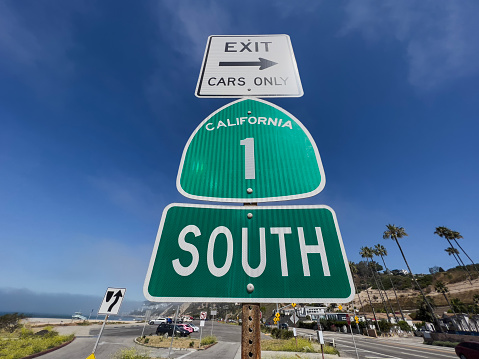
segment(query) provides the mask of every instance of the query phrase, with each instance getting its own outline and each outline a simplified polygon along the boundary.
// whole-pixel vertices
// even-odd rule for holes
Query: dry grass
[[[163,348],[169,348],[171,341],[171,337],[165,338],[162,336],[148,336],[144,338],[139,338],[137,339],[139,343],[154,347]],[[175,337],[173,340],[173,345],[171,347],[181,349],[199,348],[199,343],[200,343],[199,339],[183,338],[179,338]]]

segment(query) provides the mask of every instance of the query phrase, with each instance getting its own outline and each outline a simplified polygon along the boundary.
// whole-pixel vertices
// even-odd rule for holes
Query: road
[[[416,358],[429,359],[452,359],[457,357],[453,348],[424,345],[422,337],[404,338],[399,338],[395,337],[389,338],[372,338],[360,335],[354,335],[354,338],[360,359],[412,359]],[[340,352],[342,357],[347,357],[356,358],[356,353],[355,348],[351,334],[327,332],[322,332],[326,342],[332,342],[334,340],[336,347]],[[316,334],[314,330],[298,329],[298,334],[307,336],[312,334],[314,338]]]
[[[196,358],[221,359],[236,358],[240,347],[241,333],[241,327],[238,325],[230,325],[207,321],[206,325],[203,329],[203,337],[212,333],[218,338],[219,343],[205,351],[176,350],[172,350],[171,358],[184,358],[191,359]],[[107,325],[104,330],[95,354],[96,359],[110,359],[117,352],[122,349],[134,347],[149,354],[153,358],[167,358],[169,349],[152,349],[137,345],[133,341],[134,338],[140,336],[144,325],[134,324],[132,325]],[[100,327],[96,326],[86,331],[86,335],[77,335],[76,339],[70,344],[65,347],[53,352],[47,354],[41,357],[43,359],[85,359],[90,355],[96,341]],[[147,325],[144,334],[147,335],[154,334],[157,326],[153,326]],[[200,333],[192,333],[190,337],[199,339]],[[200,323],[195,323],[198,327]]]
[[[422,338],[372,338],[354,335],[360,359],[451,359],[456,358],[453,348],[430,346],[422,345]],[[141,335],[143,325],[134,324],[121,326],[113,325],[106,326],[95,354],[97,359],[111,359],[112,355],[122,349],[134,347],[149,354],[153,358],[168,358],[168,349],[152,349],[134,344],[133,339]],[[241,327],[237,325],[220,324],[215,322],[213,326],[213,333],[218,339],[219,343],[205,351],[173,350],[170,358],[183,359],[239,359],[241,334]],[[84,335],[78,335],[76,340],[65,347],[41,357],[43,359],[85,359],[90,355],[96,340],[99,330],[98,326],[90,329],[85,328]],[[325,341],[330,342],[334,341],[341,354],[341,358],[357,358],[351,334],[324,332]],[[315,338],[315,331],[306,329],[298,329],[298,334],[306,336],[311,335]],[[207,321],[203,331],[203,336],[210,335],[212,322]],[[146,325],[145,335],[153,334],[157,327]],[[199,338],[199,333],[192,333],[191,338]]]

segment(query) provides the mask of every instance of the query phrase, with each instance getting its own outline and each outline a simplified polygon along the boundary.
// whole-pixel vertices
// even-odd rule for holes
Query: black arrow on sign
[[[259,58],[259,61],[255,62],[254,61],[250,62],[219,62],[219,66],[259,66],[259,70],[262,70],[275,65],[278,63],[263,58]]]
[[[118,301],[121,296],[122,298],[122,294],[120,289],[114,296],[115,296],[115,299],[108,309],[108,312],[111,312],[112,310],[112,309]]]

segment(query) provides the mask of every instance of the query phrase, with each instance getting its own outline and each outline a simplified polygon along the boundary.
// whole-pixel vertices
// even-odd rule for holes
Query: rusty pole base
[[[242,330],[241,353],[241,359],[261,359],[261,345],[260,341],[261,337],[260,326],[260,308],[259,304],[243,304],[242,309]]]

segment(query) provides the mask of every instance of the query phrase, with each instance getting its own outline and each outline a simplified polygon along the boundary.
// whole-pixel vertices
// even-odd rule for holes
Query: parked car
[[[179,327],[184,329],[188,331],[190,333],[192,333],[194,331],[192,327],[191,327],[186,324],[178,324]]]
[[[455,351],[457,356],[462,359],[479,359],[479,342],[461,342],[455,347]]]
[[[182,336],[186,337],[191,333],[187,330],[177,325],[176,328],[173,324],[162,323],[157,327],[156,332],[157,335],[162,335],[166,337],[174,335],[173,334],[173,328],[175,327],[175,335]]]
[[[194,332],[198,332],[199,330],[199,328],[193,324],[191,323],[187,323],[186,325],[192,328]]]
[[[150,320],[149,323],[151,325],[156,325],[164,323],[167,323],[167,318],[158,317],[160,318]]]
[[[288,324],[286,323],[281,323],[280,325],[280,329],[288,329]]]

